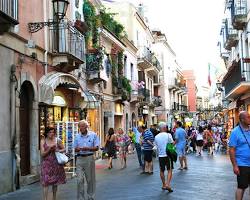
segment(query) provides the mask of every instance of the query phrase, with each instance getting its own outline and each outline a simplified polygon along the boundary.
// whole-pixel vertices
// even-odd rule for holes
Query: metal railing
[[[144,101],[149,102],[150,100],[150,90],[145,88],[141,88],[139,89],[138,90],[138,94],[139,96],[143,96],[144,97]]]
[[[233,20],[234,16],[241,15],[247,15],[247,1],[245,0],[234,0],[232,4],[231,5],[231,14]]]
[[[0,11],[4,13],[15,20],[18,21],[18,0],[0,0]]]
[[[84,35],[77,30],[71,23],[66,21],[68,20],[64,20],[58,24],[53,25],[55,26],[50,27],[50,49],[52,53],[65,54],[70,54],[79,59],[83,61],[85,52],[84,47],[85,40],[84,39]]]
[[[244,63],[243,74],[241,71],[241,67],[239,63],[238,65],[233,67],[233,68],[230,72],[230,73],[225,80],[223,84],[225,88],[225,95],[229,94],[231,91],[232,90],[242,82],[249,82],[250,80],[250,64],[248,63]]]

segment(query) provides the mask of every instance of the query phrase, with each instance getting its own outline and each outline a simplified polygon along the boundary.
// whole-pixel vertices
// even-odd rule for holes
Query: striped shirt
[[[152,133],[148,128],[144,133],[143,136],[143,146],[144,150],[152,150],[153,146],[148,143],[147,140],[149,140],[152,144],[154,141],[154,137]]]

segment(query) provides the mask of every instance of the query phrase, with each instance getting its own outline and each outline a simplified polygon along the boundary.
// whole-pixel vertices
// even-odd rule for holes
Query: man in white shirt
[[[160,170],[160,175],[162,182],[162,189],[164,190],[168,190],[169,192],[173,192],[173,191],[170,186],[170,182],[172,178],[173,161],[167,156],[166,149],[168,143],[173,143],[173,139],[170,133],[167,133],[167,125],[165,122],[161,122],[158,124],[160,131],[160,132],[155,138],[155,143],[157,147],[158,151],[159,160]],[[168,172],[167,179],[167,181],[166,182],[164,173],[166,167]]]

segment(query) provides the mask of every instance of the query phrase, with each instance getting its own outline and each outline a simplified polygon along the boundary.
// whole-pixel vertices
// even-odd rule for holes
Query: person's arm
[[[74,143],[75,152],[80,152],[81,148],[80,150],[80,147],[78,147],[78,139],[76,135]]]
[[[58,147],[57,152],[65,152],[65,149],[63,143],[62,145],[62,140],[58,139],[57,143]]]
[[[237,175],[241,174],[240,173],[239,168],[236,161],[235,154],[235,147],[230,147],[229,150],[230,159],[232,164],[234,173]]]
[[[46,151],[44,147],[45,139],[42,139],[40,143],[41,155],[42,157],[46,157],[51,151],[53,151],[54,148],[50,147],[49,146],[47,150]]]

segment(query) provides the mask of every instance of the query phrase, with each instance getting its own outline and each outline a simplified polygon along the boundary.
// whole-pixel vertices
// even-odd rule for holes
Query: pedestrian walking
[[[52,188],[53,196],[53,200],[56,200],[57,187],[59,184],[63,184],[66,183],[66,177],[63,165],[58,164],[55,154],[55,152],[64,152],[65,150],[61,140],[57,138],[56,139],[55,129],[51,127],[47,127],[45,131],[44,138],[42,138],[40,144],[42,161],[41,164],[41,181],[43,188],[43,199],[46,200],[48,199],[48,188],[51,184]]]
[[[198,132],[196,137],[197,151],[197,155],[200,156],[202,155],[203,139],[203,128],[200,126],[199,125]]]
[[[246,111],[242,111],[239,115],[239,121],[240,121],[239,125],[234,128],[230,136],[229,143],[229,152],[230,158],[233,168],[234,174],[237,175],[237,182],[238,184],[236,192],[236,200],[242,200],[243,198],[245,189],[249,187],[250,183],[250,127],[249,129],[250,123],[250,116],[248,112]]]
[[[173,143],[173,139],[171,135],[172,134],[167,133],[168,131],[167,124],[164,122],[160,122],[159,125],[160,133],[155,136],[155,142],[158,152],[159,161],[160,171],[160,176],[162,183],[162,189],[164,190],[168,190],[169,192],[173,192],[172,188],[171,188],[170,184],[172,177],[172,171],[174,167],[173,162],[173,160],[169,157],[167,155],[166,150],[167,144],[172,143]],[[164,174],[166,167],[168,172],[167,177],[167,181]]]
[[[207,132],[206,130],[207,145],[208,151],[208,155],[213,155],[214,153],[213,147],[214,143],[214,139],[211,125],[208,125]]]
[[[116,139],[116,146],[118,147],[120,160],[121,164],[121,169],[123,169],[127,167],[127,155],[128,147],[130,143],[130,139],[128,135],[125,133],[124,132],[122,128],[120,128],[119,127],[118,132]]]
[[[84,120],[83,120],[79,122],[79,128],[80,132],[76,135],[75,139],[74,144],[76,155],[76,163],[77,185],[77,199],[80,200],[94,200],[95,198],[96,181],[95,168],[95,163],[94,154],[99,148],[100,143],[97,135],[95,132],[88,130],[88,122]],[[85,180],[86,178],[87,186],[87,193],[85,190]]]
[[[142,153],[141,143],[142,145],[141,140],[141,136],[142,136],[141,134],[136,127],[133,127],[133,131],[135,134],[135,146],[137,154],[139,165],[143,170],[144,166],[144,165],[142,161],[142,154],[143,152]]]
[[[146,174],[153,174],[153,164],[152,160],[153,155],[154,139],[153,133],[148,129],[147,130],[146,126],[142,125],[143,126],[139,126],[139,131],[142,133],[143,137],[143,141],[142,146],[143,144],[144,161],[144,171],[141,173]]]
[[[105,148],[107,152],[108,156],[108,168],[111,169],[113,167],[112,162],[112,160],[116,152],[116,148],[115,144],[116,138],[115,139],[114,129],[112,128],[111,127],[108,131],[108,133],[105,138]]]
[[[180,164],[180,168],[178,168],[179,170],[188,169],[187,165],[187,161],[185,149],[186,145],[186,139],[187,135],[185,130],[182,127],[182,123],[179,121],[176,122],[175,140],[176,148],[179,159]]]

